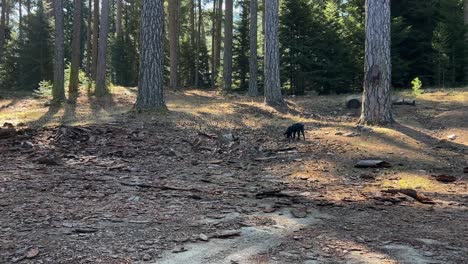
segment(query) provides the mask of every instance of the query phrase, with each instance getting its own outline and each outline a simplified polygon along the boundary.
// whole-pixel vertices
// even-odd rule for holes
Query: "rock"
[[[264,213],[272,213],[276,211],[277,210],[274,206],[270,205],[268,205],[264,207],[263,210]]]
[[[450,135],[447,137],[447,138],[451,140],[456,140],[458,136],[454,134]]]
[[[28,250],[25,257],[29,259],[30,259],[34,258],[39,255],[39,249],[37,248],[30,248],[32,249]]]
[[[346,137],[356,137],[360,135],[360,134],[354,132],[350,132],[343,135]]]
[[[235,138],[233,134],[232,133],[228,133],[223,135],[222,134],[222,139],[225,141],[230,142],[235,141]]]
[[[291,214],[295,217],[298,218],[305,218],[307,216],[307,212],[306,209],[303,208],[299,209],[295,208],[291,210]]]
[[[209,239],[210,238],[206,235],[202,233],[202,234],[199,235],[199,239],[203,241],[208,241]]]
[[[174,253],[179,253],[184,252],[189,250],[187,249],[183,246],[178,246],[171,251]]]
[[[468,173],[468,167],[465,167],[463,170],[464,173]]]
[[[457,181],[457,178],[453,176],[447,175],[439,175],[435,176],[435,179],[440,182],[447,183],[451,183]]]
[[[241,232],[237,230],[225,230],[220,232],[219,232],[214,235],[214,237],[219,238],[228,238],[236,236],[240,236],[241,234]]]
[[[147,254],[143,255],[142,259],[145,261],[150,261],[152,259],[151,255]]]
[[[363,132],[371,132],[374,130],[371,128],[366,126],[358,125],[357,124],[356,129]]]
[[[340,136],[344,134],[343,132],[339,131],[335,133],[335,135],[339,135]]]

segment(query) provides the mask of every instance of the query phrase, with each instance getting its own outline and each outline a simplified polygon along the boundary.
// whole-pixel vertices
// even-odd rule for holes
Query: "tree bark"
[[[55,0],[54,8],[55,18],[55,46],[54,69],[54,81],[52,94],[53,96],[53,101],[57,103],[65,100],[64,81],[64,23],[63,4],[62,0]]]
[[[27,18],[28,16],[28,19],[31,14],[31,0],[27,0],[26,6],[27,12]]]
[[[163,78],[164,56],[164,6],[163,1],[143,0],[141,15],[140,38],[141,51],[140,60],[139,85],[136,108],[141,109],[166,109],[164,98],[164,82]]]
[[[117,38],[120,38],[122,35],[122,1],[124,0],[115,0],[117,1],[116,16],[116,23],[115,21],[116,29],[116,34]]]
[[[249,69],[250,72],[249,77],[249,85],[248,96],[258,96],[258,81],[257,83],[258,75],[258,69],[257,38],[257,21],[258,23],[257,14],[257,0],[250,0],[250,46]]]
[[[107,70],[107,50],[108,44],[109,22],[109,13],[110,9],[109,0],[102,0],[101,21],[99,36],[99,42],[98,59],[96,81],[96,85],[95,92],[97,96],[103,96],[108,93],[107,88],[106,82]]]
[[[203,20],[202,5],[201,0],[198,0],[198,16],[197,35],[196,43],[195,66],[195,87],[199,87],[200,71],[199,67],[200,57],[201,35],[201,27]]]
[[[279,24],[278,9],[278,0],[269,0],[265,2],[265,74],[265,84],[264,91],[266,104],[275,107],[280,106],[284,106],[284,102],[281,91],[280,82],[279,57],[279,51],[278,28]]]
[[[233,0],[226,0],[225,5],[225,29],[224,48],[223,71],[223,76],[224,90],[227,92],[231,91],[232,87],[232,56],[233,34]]]
[[[2,0],[1,9],[0,28],[0,59],[4,58],[3,57],[5,42],[6,23],[6,16],[7,2],[6,0]]]
[[[178,69],[179,47],[179,18],[180,0],[171,0],[168,5],[169,21],[169,25],[168,29],[169,33],[170,53],[170,74],[169,87],[174,90],[178,90]]]
[[[393,122],[391,92],[391,29],[390,0],[366,0],[366,31],[364,88],[362,110],[361,117],[359,123],[364,124],[375,124],[384,125]]]
[[[99,0],[94,0],[93,21],[93,44],[92,65],[92,70],[91,72],[92,78],[95,82],[96,80],[97,68],[98,54],[99,34],[99,25],[100,21],[99,20]]]
[[[81,52],[81,39],[82,5],[82,0],[74,0],[74,10],[73,27],[72,50],[71,66],[69,86],[69,97],[75,96],[78,92],[79,80],[79,72]]]
[[[190,39],[191,45],[190,45],[193,50],[196,46],[196,37],[195,22],[196,4],[196,0],[190,0],[190,35],[191,35]],[[190,62],[190,67],[189,76],[190,84],[195,85],[195,64],[192,59]]]
[[[219,73],[220,63],[221,52],[222,34],[222,30],[223,8],[223,0],[217,0],[216,15],[216,17],[214,23],[216,23],[216,29],[214,33],[215,35],[213,50],[213,58],[212,81],[212,88],[215,88],[217,83],[216,84]]]
[[[465,77],[465,83],[468,83],[468,28],[468,0],[464,0],[464,17],[465,35],[465,63],[464,67]]]
[[[92,12],[91,14],[92,8],[92,0],[88,0],[88,8],[87,27],[87,46],[86,51],[87,49],[86,55],[87,53],[86,68],[86,72],[88,77],[91,77],[91,71],[92,51]]]
[[[22,11],[23,4],[22,6],[22,0],[18,0],[19,8],[18,7],[19,13],[19,20],[18,24],[19,32],[19,36],[21,39],[22,33],[23,24],[22,22],[23,18]]]

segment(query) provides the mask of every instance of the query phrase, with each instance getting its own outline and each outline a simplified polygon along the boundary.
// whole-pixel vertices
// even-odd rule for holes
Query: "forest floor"
[[[395,106],[396,123],[391,127],[355,127],[360,112],[344,108],[345,96],[311,96],[288,98],[289,111],[279,111],[263,106],[261,98],[253,99],[237,95],[223,96],[213,92],[194,90],[168,94],[168,112],[136,114],[130,110],[135,99],[135,89],[115,87],[112,98],[98,101],[84,93],[75,104],[68,103],[61,107],[47,106],[46,99],[10,94],[0,96],[0,123],[12,123],[14,128],[0,128],[0,263],[159,263],[163,264],[328,263],[468,263],[468,89],[436,91],[418,96],[416,106]],[[286,141],[282,134],[286,127],[296,121],[306,124],[306,141]],[[390,163],[391,167],[356,169],[355,164],[362,159],[379,159]],[[409,189],[418,200],[404,194]],[[456,181],[447,183],[436,180],[444,178]],[[404,188],[398,193],[387,192]]]

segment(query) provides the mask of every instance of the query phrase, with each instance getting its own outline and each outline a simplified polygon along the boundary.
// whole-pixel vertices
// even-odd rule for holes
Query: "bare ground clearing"
[[[213,92],[189,91],[168,96],[169,113],[127,113],[134,99],[134,90],[117,87],[112,97],[98,103],[93,97],[81,96],[76,104],[67,104],[60,108],[44,107],[44,100],[8,96],[0,101],[0,123],[11,122],[20,132],[0,141],[0,263],[308,263],[467,263],[468,211],[468,193],[467,174],[462,171],[468,166],[468,92],[464,90],[444,91],[425,94],[417,98],[417,106],[396,106],[397,124],[389,128],[373,127],[371,131],[355,129],[358,112],[343,109],[344,96],[288,98],[290,112],[278,112],[262,105],[260,98],[254,100],[241,96],[222,97]],[[306,141],[287,142],[282,137],[283,128],[294,122],[304,122],[307,128]],[[384,189],[413,189],[433,200],[435,204],[423,204],[405,195],[384,193]],[[392,168],[354,169],[355,162],[367,158],[382,159],[392,164]],[[455,176],[457,181],[445,184],[434,179],[439,175]],[[451,135],[457,135],[454,140],[447,139]]]

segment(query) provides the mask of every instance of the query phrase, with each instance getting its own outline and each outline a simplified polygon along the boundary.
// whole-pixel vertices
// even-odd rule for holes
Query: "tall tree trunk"
[[[81,55],[81,39],[82,5],[82,0],[74,0],[74,10],[73,27],[72,50],[71,66],[69,86],[69,90],[70,98],[74,96],[78,93],[79,79],[79,71]]]
[[[195,5],[196,0],[190,0],[190,29],[191,39],[190,37],[191,45],[190,45],[193,50],[196,46],[196,36],[195,23],[196,3]],[[189,76],[190,84],[195,85],[195,62],[194,64],[192,59],[190,62],[190,67]]]
[[[63,4],[62,0],[55,0],[54,8],[55,18],[55,46],[54,69],[54,81],[52,95],[53,93],[53,101],[57,103],[65,100],[64,81],[64,21]]]
[[[257,0],[250,0],[250,46],[249,69],[250,72],[249,77],[249,85],[248,96],[258,96],[258,84],[257,80],[258,76],[258,70],[257,37],[257,21],[258,23],[257,14]]]
[[[212,84],[212,88],[216,88],[217,80],[219,73],[221,54],[222,32],[223,7],[223,0],[217,0],[217,8],[215,21],[216,25],[216,30],[214,33],[215,35],[213,51],[213,61]]]
[[[143,109],[147,108],[154,109],[166,109],[164,97],[164,82],[163,78],[164,56],[164,6],[163,1],[143,0],[141,15],[140,40],[141,49],[139,79],[139,89],[136,104],[136,108]]]
[[[87,27],[87,46],[86,51],[87,56],[86,65],[86,72],[88,77],[91,77],[91,71],[92,51],[92,4],[92,0],[88,0],[88,8]]]
[[[211,73],[212,84],[216,83],[214,81],[216,78],[215,73],[216,75],[216,51],[217,31],[217,24],[218,18],[217,20],[218,14],[218,2],[217,0],[213,0],[213,5],[212,26],[212,49],[211,64],[212,68]]]
[[[101,15],[100,22],[101,20],[99,35],[99,43],[98,58],[96,80],[96,85],[95,92],[97,96],[103,96],[108,93],[106,84],[107,68],[107,52],[108,44],[109,22],[109,13],[110,9],[109,0],[102,0],[102,6]]]
[[[116,20],[115,25],[116,23],[116,34],[117,38],[120,38],[122,35],[122,1],[124,0],[115,0],[117,1]]]
[[[265,84],[264,91],[266,104],[272,106],[282,106],[285,104],[282,96],[280,83],[279,56],[279,43],[278,34],[279,18],[278,0],[269,0],[265,2],[265,67],[264,71],[265,77]]]
[[[31,0],[27,0],[26,4],[27,18],[28,16],[28,19],[31,14]]]
[[[464,16],[465,34],[465,63],[464,67],[465,77],[465,83],[468,83],[468,0],[464,0]]]
[[[226,0],[225,13],[225,27],[224,48],[223,71],[223,76],[224,90],[227,92],[231,91],[232,81],[232,56],[233,34],[233,0]]]
[[[361,117],[359,123],[364,124],[378,124],[383,125],[393,122],[393,118],[391,109],[392,105],[391,96],[391,29],[390,0],[366,0],[366,25],[365,61],[364,90]]]
[[[23,22],[22,24],[23,17],[22,12],[23,5],[22,4],[22,0],[18,0],[19,8],[19,20],[18,25],[19,31],[19,35],[20,39],[22,35]]]
[[[3,59],[4,48],[5,44],[6,23],[6,16],[7,2],[6,0],[2,0],[1,10],[0,27],[0,59]]]
[[[99,34],[99,23],[100,25],[99,16],[99,0],[94,0],[93,19],[93,44],[92,65],[92,72],[91,70],[92,79],[96,82],[97,66],[98,54]]]
[[[196,46],[195,65],[195,87],[199,87],[200,77],[200,71],[199,67],[200,63],[200,55],[201,35],[201,26],[203,22],[203,20],[202,5],[201,0],[198,0],[198,16],[197,33]]]
[[[168,5],[169,17],[169,25],[168,25],[170,49],[170,76],[169,87],[174,90],[178,90],[178,69],[179,47],[179,18],[180,0],[171,0]]]

